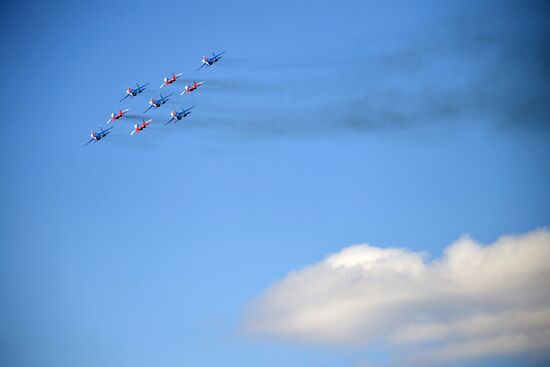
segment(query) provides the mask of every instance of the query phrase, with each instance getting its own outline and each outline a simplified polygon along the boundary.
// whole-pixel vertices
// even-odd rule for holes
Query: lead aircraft
[[[212,53],[212,57],[203,56],[202,60],[201,58],[202,65],[197,69],[195,70],[197,71],[206,66],[211,66],[222,58],[222,55],[227,51],[222,51],[221,53],[217,54],[216,55],[213,51]]]

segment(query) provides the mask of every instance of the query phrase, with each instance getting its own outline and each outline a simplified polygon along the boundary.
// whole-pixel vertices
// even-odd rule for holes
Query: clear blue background
[[[261,340],[240,333],[240,322],[247,303],[284,275],[355,243],[404,247],[440,256],[442,249],[465,232],[487,244],[504,234],[519,233],[550,225],[550,159],[547,97],[549,54],[546,43],[548,12],[544,3],[488,2],[484,5],[435,2],[298,2],[262,1],[36,2],[2,3],[0,10],[2,99],[0,254],[0,364],[14,366],[354,366],[364,362],[383,362],[391,359],[391,348],[352,349],[294,345]],[[129,134],[166,74],[182,72],[184,81],[205,80],[205,86],[190,95],[178,96],[185,82],[161,90],[175,93],[172,102],[149,114],[154,120],[152,127],[130,138]],[[105,122],[112,111],[129,106],[131,118],[119,121],[107,139],[83,148],[90,130]],[[197,106],[187,121],[163,127],[171,108]],[[227,49],[226,57],[212,68],[195,72],[203,54]],[[136,82],[152,82],[144,95],[118,104],[126,88]],[[529,361],[520,356],[509,364]]]

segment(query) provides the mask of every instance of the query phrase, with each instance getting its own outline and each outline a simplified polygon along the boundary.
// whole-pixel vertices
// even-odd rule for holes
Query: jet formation
[[[151,98],[148,102],[149,105],[143,113],[147,113],[150,109],[158,109],[163,105],[170,100],[174,93],[170,93],[164,96],[159,92],[159,98]],[[190,115],[195,105],[186,109],[180,106],[180,111],[170,111],[170,119],[163,125],[167,125],[173,122],[178,122]],[[128,87],[124,96],[119,102],[125,101],[128,98],[133,99],[141,94],[150,83],[141,84],[136,83],[136,87]],[[91,143],[95,143],[105,138],[110,133],[114,126],[104,129],[100,126],[100,132],[90,131],[90,140],[83,145],[85,146]],[[198,71],[204,67],[210,67],[220,60],[225,51],[217,54],[213,52],[211,57],[204,56],[201,60],[201,66],[195,71]],[[119,109],[118,112],[111,113],[110,117],[107,121],[106,124],[125,119],[132,119],[131,115],[127,115],[129,108],[124,109]],[[142,131],[148,127],[153,122],[153,118],[146,121],[144,119],[139,123],[135,123],[130,135],[133,135]],[[173,74],[164,78],[160,88],[167,87],[176,83],[183,73]],[[191,85],[186,85],[180,95],[186,94],[196,90],[205,83],[194,81]]]

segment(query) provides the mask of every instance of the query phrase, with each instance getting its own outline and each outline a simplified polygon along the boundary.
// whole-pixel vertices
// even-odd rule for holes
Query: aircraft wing
[[[111,118],[109,118],[109,121],[108,119],[106,123],[108,124],[114,120]]]
[[[222,54],[223,55],[226,51],[225,50],[220,53],[214,56],[216,58],[220,58]]]
[[[194,71],[198,71],[208,64],[204,63],[199,67],[199,68]]]
[[[163,84],[159,87],[162,88],[166,85],[166,84],[164,81]]]
[[[165,125],[169,124],[170,123],[176,119],[172,117],[169,121],[164,124]]]
[[[130,96],[130,94],[126,94],[124,98],[119,101],[121,102],[123,101]]]
[[[95,141],[95,139],[94,138],[90,138],[90,140],[85,144],[82,146],[86,146],[93,141]]]
[[[181,93],[179,94],[182,95],[188,92],[188,90],[185,90]]]
[[[132,131],[130,134],[131,137],[136,131],[135,129],[133,130]]]
[[[155,106],[151,105],[142,113],[145,113],[149,111],[149,110]]]

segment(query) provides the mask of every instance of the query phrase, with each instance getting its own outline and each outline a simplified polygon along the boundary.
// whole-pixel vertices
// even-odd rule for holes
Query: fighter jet
[[[145,87],[151,83],[147,83],[141,86],[140,87],[139,83],[136,83],[136,88],[132,88],[128,87],[126,93],[125,97],[119,101],[122,101],[129,97],[135,97],[146,89]]]
[[[202,81],[197,83],[196,81],[191,85],[185,85],[184,90],[180,95],[182,95],[191,92],[195,90],[199,87],[205,82]]]
[[[116,113],[112,113],[110,119],[106,122],[109,123],[115,121],[123,117],[126,112],[130,110],[128,109],[124,109],[126,110],[118,110],[120,111],[115,114]]]
[[[222,56],[226,51],[224,51],[216,55],[213,51],[212,53],[212,57],[203,56],[202,61],[201,59],[202,65],[195,71],[197,71],[204,67],[205,66],[211,66],[215,63],[220,60]]]
[[[85,144],[83,145],[85,146],[92,142],[94,142],[94,143],[102,139],[110,133],[110,130],[115,126],[112,126],[104,131],[102,127],[100,127],[100,132],[91,131],[90,133],[91,139]]]
[[[139,132],[146,128],[152,121],[152,119],[145,121],[143,119],[141,124],[135,124],[134,126],[134,130],[129,134],[132,135],[137,132]]]
[[[164,124],[166,125],[172,122],[173,121],[179,121],[181,120],[190,114],[191,112],[190,110],[194,108],[196,106],[193,106],[187,109],[183,109],[183,107],[179,107],[181,108],[181,111],[172,111],[171,114],[171,119],[167,122]]]
[[[160,98],[158,99],[151,98],[149,102],[150,106],[143,112],[145,113],[151,109],[152,108],[157,108],[166,103],[169,99],[168,97],[169,97],[174,93],[172,93],[165,97],[163,97],[161,93],[160,96]]]
[[[172,76],[168,77],[165,77],[163,80],[163,84],[159,87],[162,88],[166,85],[169,85],[175,82],[182,74],[183,73],[175,74],[173,72]]]

